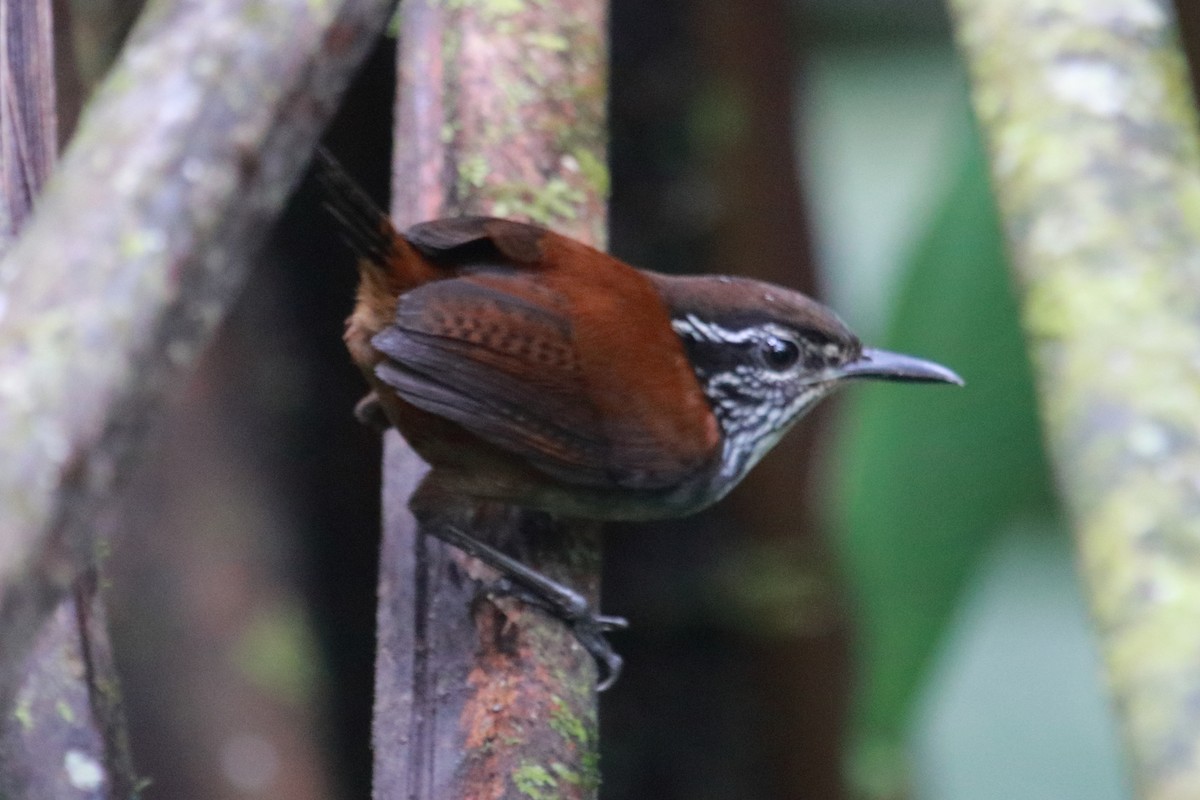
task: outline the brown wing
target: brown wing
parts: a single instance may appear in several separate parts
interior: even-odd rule
[[[482,272],[427,284],[400,297],[394,325],[374,337],[372,344],[387,357],[377,368],[378,377],[412,405],[450,420],[487,441],[527,460],[534,467],[565,482],[578,485],[643,489],[668,488],[682,481],[705,461],[711,442],[665,442],[663,426],[651,424],[635,411],[647,403],[629,402],[630,415],[616,422],[606,417],[621,393],[645,391],[634,381],[628,386],[607,385],[599,390],[588,382],[578,348],[579,334],[565,293],[524,273]],[[585,325],[594,324],[594,316],[583,317]]]
[[[498,258],[518,264],[534,264],[542,258],[542,241],[547,235],[554,236],[546,229],[533,225],[494,217],[464,216],[434,220],[416,224],[404,232],[404,238],[425,256],[435,261],[486,261]]]

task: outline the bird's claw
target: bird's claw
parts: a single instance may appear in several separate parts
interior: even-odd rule
[[[534,606],[563,621],[568,625],[579,644],[592,656],[597,665],[598,673],[597,690],[602,692],[611,687],[619,677],[623,666],[623,660],[604,636],[607,632],[627,630],[630,624],[624,617],[595,614],[584,601],[560,605],[541,595],[506,578],[501,578],[481,587],[479,596],[494,599],[502,597],[513,597],[528,605]]]
[[[605,691],[615,684],[621,673],[623,666],[623,659],[613,648],[603,634],[608,631],[626,629],[629,623],[623,618],[595,615],[579,619],[571,623],[571,629],[577,641],[593,658],[596,663],[598,674],[596,687],[598,692]]]

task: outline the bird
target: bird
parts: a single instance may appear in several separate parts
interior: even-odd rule
[[[847,382],[865,379],[962,385],[959,375],[933,361],[868,347],[827,307],[797,291],[755,280],[723,275],[666,275],[639,269],[584,243],[534,224],[487,216],[460,216],[421,222],[400,232],[327,151],[318,149],[317,172],[329,208],[359,259],[357,299],[344,331],[345,345],[371,391],[357,409],[360,419],[396,428],[431,469],[409,502],[418,519],[428,518],[444,496],[497,501],[562,517],[598,520],[648,520],[691,515],[724,497],[808,410]],[[512,592],[564,619],[601,667],[600,690],[614,682],[622,663],[603,635],[626,621],[593,613],[583,596],[444,521],[422,528],[497,569]]]

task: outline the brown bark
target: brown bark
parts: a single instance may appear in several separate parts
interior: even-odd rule
[[[301,0],[264,5],[243,0],[192,0],[153,7],[133,34],[121,61],[96,95],[33,221],[0,265],[0,477],[0,713],[9,714],[24,660],[55,606],[103,543],[91,535],[119,489],[169,386],[178,383],[240,284],[246,265],[304,163],[302,158],[331,112],[340,91],[388,14],[387,0],[350,0],[335,9]]]
[[[405,503],[424,467],[397,437],[389,434],[385,454],[384,535],[381,563],[375,742],[377,798],[594,797],[598,786],[595,667],[564,624],[510,600],[472,602],[485,569],[416,529]],[[403,8],[393,212],[401,226],[437,216],[478,213],[529,219],[602,246],[605,226],[605,4],[599,0],[575,0],[551,4],[447,4],[413,0]],[[599,573],[597,526],[567,524],[495,505],[459,509],[478,536],[503,547],[530,565],[597,598]]]

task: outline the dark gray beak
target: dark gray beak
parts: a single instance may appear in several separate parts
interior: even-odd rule
[[[965,383],[957,374],[947,368],[933,362],[897,353],[865,347],[859,359],[843,366],[837,372],[838,379],[853,379],[862,378],[904,382],[921,382],[948,383],[961,386]]]

